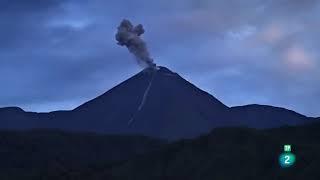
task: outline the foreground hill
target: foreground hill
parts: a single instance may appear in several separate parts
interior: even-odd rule
[[[320,160],[320,145],[319,141],[320,137],[320,124],[313,124],[308,126],[296,127],[284,127],[276,129],[266,130],[259,130],[244,128],[227,128],[215,129],[209,134],[193,140],[183,140],[169,145],[160,151],[144,155],[138,158],[132,159],[103,171],[92,171],[92,175],[82,176],[82,178],[95,179],[126,179],[139,180],[150,179],[161,180],[165,179],[206,180],[218,179],[225,180],[254,180],[258,179],[267,180],[299,180],[303,179],[310,180],[316,180],[320,179],[320,173],[318,169]],[[293,153],[298,157],[295,166],[287,169],[280,168],[278,161],[278,157],[282,150],[284,144],[291,144],[293,147]]]
[[[68,133],[57,131],[42,130],[27,132],[0,132],[0,167],[0,179],[49,180],[101,180],[105,179],[112,180],[148,180],[152,179],[159,180],[174,180],[178,179],[193,180],[210,180],[214,179],[229,180],[254,180],[258,179],[267,180],[316,180],[320,179],[320,173],[317,166],[320,161],[320,123],[303,126],[287,127],[265,130],[259,130],[247,128],[221,128],[215,129],[210,133],[194,139],[187,139],[167,144],[162,141],[151,139],[145,137],[103,136],[94,134]],[[297,158],[296,164],[292,168],[282,169],[278,163],[278,157],[283,151],[283,144],[291,144],[293,151]]]
[[[30,131],[23,131],[19,132],[9,131],[0,131],[0,180],[15,179],[40,179],[43,177],[48,177],[66,173],[73,171],[78,168],[87,167],[91,165],[102,163],[105,165],[125,160],[140,154],[157,149],[166,142],[141,136],[113,136],[101,135],[90,133],[71,133],[55,130],[34,130]]]
[[[127,80],[98,97],[91,100],[71,111],[59,111],[47,113],[40,113],[26,112],[21,109],[16,107],[6,108],[0,108],[0,129],[7,129],[16,130],[38,128],[54,128],[66,130],[104,133],[111,134],[140,134],[152,137],[163,138],[174,140],[182,138],[192,138],[208,132],[213,128],[219,127],[242,126],[256,128],[268,128],[277,127],[285,125],[296,125],[310,122],[315,118],[310,118],[289,110],[270,106],[256,105],[252,105],[229,108],[213,96],[195,86],[177,74],[164,67],[160,67],[157,70],[149,68],[145,69]]]

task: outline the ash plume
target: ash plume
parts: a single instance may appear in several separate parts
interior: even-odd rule
[[[141,35],[145,32],[143,26],[140,24],[136,26],[133,26],[131,22],[128,20],[124,19],[120,24],[118,28],[117,27],[118,30],[115,36],[116,40],[117,40],[119,45],[124,46],[126,46],[131,53],[135,56],[139,64],[142,65],[150,67],[156,67],[156,65],[153,61],[153,60],[150,56],[146,43],[141,39]]]

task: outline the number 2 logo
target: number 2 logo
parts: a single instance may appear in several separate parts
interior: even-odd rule
[[[283,167],[288,167],[292,166],[295,162],[295,155],[291,153],[288,153],[280,155],[279,160],[280,166]]]
[[[285,162],[284,160],[285,164],[290,164],[290,156],[286,155],[285,158]]]

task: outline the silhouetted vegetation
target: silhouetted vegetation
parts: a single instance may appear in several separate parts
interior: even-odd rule
[[[1,179],[56,179],[97,180],[104,179],[161,180],[165,179],[204,180],[214,179],[225,180],[257,180],[269,180],[273,179],[286,180],[320,180],[320,173],[318,169],[320,160],[320,124],[312,124],[298,127],[287,127],[265,130],[258,130],[246,128],[223,128],[215,129],[210,133],[194,139],[187,139],[163,145],[163,142],[142,137],[114,137],[85,134],[80,134],[37,132],[15,133],[1,132]],[[278,163],[278,155],[283,152],[283,144],[292,144],[293,152],[297,157],[296,165],[287,169],[282,169]]]
[[[136,155],[157,149],[166,142],[141,136],[121,136],[101,135],[90,133],[71,133],[55,130],[33,130],[31,131],[18,132],[4,131],[0,131],[0,179],[47,179],[69,173],[84,167],[88,170],[100,164],[107,166],[112,163],[116,162],[120,162]]]

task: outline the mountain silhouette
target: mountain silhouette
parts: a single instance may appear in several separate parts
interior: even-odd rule
[[[15,131],[0,131],[0,178],[1,180],[30,179],[34,180],[39,179],[61,179],[57,177],[53,178],[52,176],[66,173],[84,167],[89,167],[96,164],[101,164],[105,166],[109,164],[118,163],[136,156],[157,150],[167,142],[147,137],[141,136],[102,135],[94,133],[65,132],[60,130],[50,129],[33,129],[35,130]]]
[[[233,180],[253,180],[257,179],[268,180],[272,179],[291,180],[298,180],[302,179],[315,180],[320,178],[319,166],[317,162],[320,160],[319,132],[320,128],[320,123],[315,123],[306,125],[276,128],[265,130],[259,130],[247,128],[217,128],[213,130],[208,134],[194,139],[182,140],[171,143],[162,148],[158,151],[144,154],[141,156],[129,160],[111,167],[103,166],[91,171],[91,175],[84,177],[84,173],[80,174],[77,179],[115,179],[119,180],[123,179],[142,180],[155,179],[160,180],[164,179],[169,180],[179,179],[190,180],[210,180],[214,179]],[[286,142],[293,146],[292,153],[296,154],[297,160],[294,166],[289,168],[281,168],[278,162],[278,157],[283,151],[283,146]]]
[[[198,88],[177,74],[164,67],[158,67],[157,69],[151,68],[147,68],[94,99],[83,104],[71,111],[58,111],[46,113],[40,113],[26,112],[21,109],[16,107],[0,108],[0,129],[7,129],[55,128],[64,130],[81,131],[98,132],[110,134],[140,134],[154,137],[171,139],[188,138],[195,137],[208,132],[213,128],[217,127],[234,126],[242,126],[256,128],[266,128],[277,127],[285,125],[295,125],[302,124],[316,119],[310,118],[289,110],[270,106],[258,105],[251,105],[235,107],[230,108],[208,93]]]

